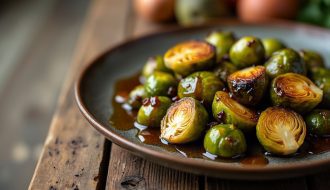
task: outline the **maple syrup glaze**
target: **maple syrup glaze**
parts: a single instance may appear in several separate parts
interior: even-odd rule
[[[267,157],[272,155],[264,152],[254,134],[251,134],[246,136],[248,150],[247,150],[246,154],[235,158],[221,158],[215,155],[206,152],[203,146],[203,140],[201,139],[194,142],[180,145],[169,144],[165,141],[160,139],[160,128],[147,128],[136,123],[137,110],[130,110],[124,102],[128,97],[129,92],[136,86],[140,84],[139,74],[136,75],[123,79],[117,81],[115,85],[115,91],[112,100],[113,113],[112,114],[109,121],[114,128],[124,131],[138,129],[138,132],[136,136],[141,142],[146,144],[160,147],[171,152],[177,152],[186,157],[195,158],[208,159],[221,162],[239,162],[240,164],[247,165],[263,166],[269,163]],[[313,154],[319,154],[325,152],[330,151],[330,138],[319,138],[307,136],[304,144],[300,149],[293,157],[302,157]]]

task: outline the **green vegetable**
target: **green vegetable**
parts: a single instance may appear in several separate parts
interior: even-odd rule
[[[310,50],[302,50],[298,53],[300,53],[300,55],[303,59],[305,63],[308,70],[309,71],[311,72],[312,70],[313,69],[317,67],[325,67],[324,61],[322,56],[318,53],[314,51]]]
[[[167,96],[171,95],[171,90],[177,88],[177,80],[171,74],[163,72],[157,71],[156,71],[148,77],[145,82],[144,87],[148,97],[155,96]]]
[[[319,88],[323,90],[323,99],[321,103],[320,102],[320,106],[326,108],[330,108],[330,69],[328,69],[317,67],[319,68],[314,68],[312,71],[312,79]]]
[[[292,49],[286,48],[288,49],[283,49],[275,52],[265,64],[266,70],[267,73],[270,78],[274,78],[282,74],[289,73],[296,73],[304,75],[306,75],[307,71],[303,60],[299,55],[297,52]]]
[[[201,103],[194,99],[190,97],[186,97],[181,99],[173,104],[168,110],[165,116],[161,122],[161,138],[164,139],[170,143],[176,144],[180,144],[190,142],[198,139],[201,135],[209,119],[207,112]]]
[[[139,85],[137,86],[129,93],[129,97],[127,101],[127,102],[133,109],[137,109],[141,107],[142,103],[142,100],[147,97],[146,94],[145,90],[143,85]]]
[[[227,61],[222,61],[224,62],[220,62],[218,66],[217,66],[213,69],[213,73],[224,82],[226,82],[228,76],[236,71],[237,71],[237,70],[236,66],[231,63]]]
[[[230,75],[227,80],[229,89],[232,94],[234,98],[234,99],[243,104],[246,105],[254,106],[259,104],[268,88],[268,78],[266,74],[266,71],[264,66],[255,66],[253,67],[245,68],[245,69],[237,71]]]
[[[207,36],[205,40],[216,47],[216,49],[217,61],[221,61],[223,58],[224,57],[228,56],[230,48],[235,42],[235,38],[233,33],[231,32],[226,32],[214,31]]]
[[[204,70],[210,69],[214,64],[216,60],[216,54],[215,47],[210,44],[206,42],[200,41],[196,41],[192,40],[177,44],[166,52],[164,57],[165,65],[166,67],[183,76],[186,76],[194,72]]]
[[[240,104],[234,100],[230,98],[229,94],[225,92],[221,91],[218,91],[215,95],[212,105],[212,109],[213,117],[218,121],[225,124],[233,124],[240,129],[244,131],[248,131],[252,129],[256,126],[258,120],[258,116],[256,112]]]
[[[315,109],[317,110],[314,110],[306,116],[305,120],[307,127],[308,131],[312,134],[319,136],[329,136],[330,134],[330,110],[319,109]]]
[[[285,46],[280,40],[273,38],[265,38],[261,40],[263,41],[262,42],[265,49],[265,55],[267,58],[271,56],[273,53],[277,51],[285,48]]]
[[[201,24],[206,22],[210,20],[218,18],[222,16],[228,15],[229,11],[229,10],[225,1],[220,0],[176,0],[175,9],[175,15],[178,21],[181,25],[192,25]]]
[[[265,50],[263,45],[260,39],[257,38],[252,36],[247,36],[249,37],[244,37],[239,40],[231,47],[230,52],[230,59],[233,64],[239,68],[243,68],[263,63],[265,56]]]
[[[317,87],[314,83],[305,76],[293,73],[289,73],[278,76],[272,82],[271,92],[270,92],[273,105],[276,105],[290,108],[294,110],[299,113],[305,113],[310,111],[314,108],[321,102],[323,94],[322,90]]]
[[[149,76],[155,71],[169,72],[170,73],[172,71],[165,67],[165,65],[163,59],[163,57],[159,55],[153,57],[151,57],[148,59],[144,66],[142,70],[142,74],[144,77],[148,77]]]
[[[328,0],[308,0],[303,2],[305,2],[305,3],[303,7],[302,7],[298,16],[298,20],[305,22],[311,23],[330,28],[330,11],[329,13],[330,7],[330,1]]]
[[[137,118],[137,122],[142,125],[144,125],[150,127],[159,127],[162,119],[165,115],[167,110],[170,106],[172,102],[168,97],[158,96],[154,97],[152,97],[144,99],[143,104],[140,108],[138,112]]]
[[[278,107],[270,107],[261,113],[256,129],[257,138],[262,146],[268,151],[274,154],[281,155],[289,155],[295,153],[298,149],[303,143],[306,135],[306,126],[304,121],[302,117],[297,113],[293,111],[286,109]]]
[[[242,154],[246,151],[247,147],[244,135],[241,131],[233,125],[231,124],[222,124],[214,126],[210,129],[209,129],[205,136],[204,141],[204,147],[206,151],[212,154],[218,155],[219,156],[228,158],[238,156]]]
[[[196,99],[197,100],[202,101],[206,103],[206,105],[211,105],[214,95],[218,90],[222,90],[224,87],[224,85],[220,79],[215,76],[212,72],[204,71],[200,71],[202,72],[196,72],[181,80],[178,86],[178,95],[180,98],[187,97],[192,97]]]

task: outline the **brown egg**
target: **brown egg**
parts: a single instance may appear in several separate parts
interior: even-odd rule
[[[173,19],[174,17],[174,4],[175,4],[174,0],[134,0],[134,8],[136,13],[143,18],[150,21],[159,22],[168,21]]]
[[[249,22],[256,22],[263,21],[269,19],[290,19],[294,18],[297,14],[299,7],[299,0],[239,0],[238,3],[237,8],[238,14],[241,20]]]

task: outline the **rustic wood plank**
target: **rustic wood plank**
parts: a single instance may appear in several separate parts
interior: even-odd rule
[[[109,145],[105,138],[89,126],[89,125],[79,112],[74,101],[73,90],[73,84],[83,64],[90,62],[94,57],[112,45],[119,42],[123,38],[125,25],[124,25],[126,17],[128,0],[100,0],[93,1],[89,13],[82,31],[72,63],[68,77],[67,77],[60,96],[57,110],[51,124],[50,130],[43,149],[42,154],[31,182],[29,189],[91,189],[102,188],[102,183],[103,175],[100,173],[104,164],[107,165],[109,152],[107,152]]]
[[[297,178],[281,180],[263,181],[247,181],[231,180],[227,180],[219,179],[215,178],[205,177],[205,189],[208,190],[266,190],[264,189],[271,190],[291,190],[296,189],[303,190],[307,190],[307,184],[304,178]]]
[[[167,168],[133,155],[125,150],[114,144],[112,144],[108,175],[107,184],[106,189],[167,189],[185,189],[190,190],[199,189],[199,177],[195,175]],[[161,25],[144,21],[139,19],[136,19],[129,21],[134,27],[129,34],[135,37],[141,35],[161,30],[165,28],[174,27],[173,24],[165,25]],[[131,12],[131,19],[135,18],[134,13]]]
[[[1,92],[1,84],[0,87],[0,119],[1,123],[0,132],[0,148],[1,152],[0,157],[0,189],[26,189],[29,184],[43,144],[47,133],[49,124],[52,118],[57,101],[58,94],[63,82],[63,78],[69,65],[78,36],[87,8],[89,4],[87,0],[58,0],[54,1],[31,0],[27,2],[23,1],[17,2],[13,2],[12,8],[5,9],[9,15],[2,17],[2,13],[0,10],[0,70],[6,72],[9,77],[0,78],[0,80],[7,78],[8,80]],[[6,68],[6,62],[11,65],[11,69]],[[6,53],[11,55],[3,57]]]

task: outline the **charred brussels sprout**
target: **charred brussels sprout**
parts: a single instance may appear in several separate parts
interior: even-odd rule
[[[289,73],[296,73],[304,75],[306,75],[306,70],[304,61],[301,58],[297,52],[292,49],[286,48],[288,49],[283,49],[275,52],[265,64],[267,74],[272,78],[274,78],[282,74]]]
[[[144,85],[145,90],[148,96],[148,97],[153,96],[167,96],[171,94],[171,90],[177,88],[177,80],[171,74],[163,72],[156,71],[148,77]]]
[[[224,88],[224,85],[220,79],[215,76],[212,72],[202,71],[200,72],[196,72],[181,80],[178,86],[178,95],[180,98],[187,97],[192,97],[200,101],[202,101],[206,103],[206,105],[211,105],[215,93],[220,90]]]
[[[144,66],[142,70],[142,75],[145,77],[147,77],[151,75],[154,71],[171,72],[171,70],[170,70],[166,67],[165,66],[163,59],[163,57],[159,55],[153,57],[151,57],[148,59]]]
[[[213,69],[213,73],[219,78],[223,81],[226,82],[228,76],[236,71],[237,71],[237,70],[236,66],[231,63],[227,61],[223,61],[225,62],[220,62],[220,64],[216,67]]]
[[[239,68],[249,67],[250,66],[260,64],[264,61],[265,54],[265,50],[261,41],[257,38],[252,36],[247,36],[249,37],[244,37],[239,40],[231,47],[230,52],[230,58],[231,62]]]
[[[273,38],[264,38],[266,39],[262,39],[262,42],[264,46],[265,50],[265,56],[268,58],[269,57],[275,52],[284,48],[285,48],[285,46],[280,40]]]
[[[230,75],[227,80],[228,86],[230,91],[233,95],[234,99],[241,103],[245,105],[250,105],[254,106],[258,104],[262,99],[267,89],[268,85],[268,81],[267,76],[265,71],[265,67],[261,66],[254,66],[256,67],[251,67],[243,69],[244,70],[237,71]]]
[[[310,133],[319,136],[329,136],[330,134],[330,110],[326,110],[319,109],[315,110],[314,110],[306,116],[305,121],[306,121],[307,129]]]
[[[324,61],[322,56],[318,53],[314,51],[310,50],[302,50],[298,53],[300,53],[300,55],[303,59],[305,63],[308,70],[309,71],[310,71],[314,68],[319,67],[325,67]]]
[[[270,107],[261,113],[256,129],[257,137],[260,143],[264,148],[265,150],[277,155],[287,155],[295,153],[298,149],[303,143],[306,135],[306,126],[304,121],[302,117],[297,113],[293,111],[282,108],[276,107]]]
[[[320,106],[326,108],[330,108],[330,70],[328,69],[317,67],[319,68],[314,68],[312,71],[312,79],[319,88],[323,90],[323,99],[321,103],[320,102]]]
[[[221,61],[224,56],[228,56],[230,48],[235,42],[235,38],[233,33],[231,32],[224,32],[214,31],[207,36],[205,40],[216,47],[216,49],[217,61]]]
[[[189,41],[178,44],[167,51],[164,57],[165,65],[166,67],[183,76],[186,76],[196,71],[206,70],[212,67],[216,60],[216,56],[215,47],[210,44],[206,42],[198,41]]]
[[[190,97],[185,98],[181,99],[173,104],[168,110],[165,116],[161,122],[161,138],[164,139],[170,143],[176,144],[180,144],[190,142],[198,139],[201,135],[208,121],[208,114],[207,112],[200,102]]]
[[[143,85],[139,85],[137,86],[129,93],[129,97],[127,102],[133,109],[137,109],[141,107],[143,99],[146,98],[146,93]]]
[[[258,120],[258,114],[254,111],[240,104],[234,100],[230,98],[229,94],[225,92],[221,91],[218,91],[215,95],[212,105],[212,109],[213,117],[218,121],[222,123],[229,124],[233,124],[243,131],[248,131],[251,129],[255,128],[256,125]]]
[[[142,125],[144,125],[150,127],[159,127],[162,119],[166,113],[167,110],[170,106],[172,102],[170,101],[172,100],[167,97],[157,96],[156,97],[152,97],[144,99],[143,104],[140,108],[138,112],[137,118],[137,122]]]
[[[245,139],[244,135],[241,130],[240,130],[233,125],[231,124],[222,124],[214,126],[210,129],[209,129],[205,136],[204,141],[204,147],[206,151],[212,154],[218,155],[219,156],[228,158],[238,156],[242,154],[246,151],[247,148]]]
[[[272,82],[271,93],[271,99],[274,105],[277,105],[290,108],[300,113],[305,113],[312,110],[314,108],[321,102],[323,94],[322,90],[317,87],[313,82],[306,77],[298,74],[292,73],[289,73],[278,76]]]

